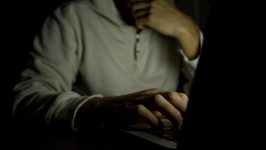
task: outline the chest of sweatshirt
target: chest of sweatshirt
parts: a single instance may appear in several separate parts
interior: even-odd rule
[[[81,76],[82,83],[85,84],[87,91],[97,91],[92,94],[102,90],[111,85],[123,90],[125,87],[129,89],[139,89],[144,88],[162,87],[167,84],[174,82],[166,87],[172,89],[176,87],[180,63],[181,61],[180,56],[177,52],[177,42],[169,37],[164,36],[151,29],[146,29],[138,33],[136,31],[134,27],[124,24],[115,22],[106,16],[92,9],[79,9],[74,15],[75,21],[70,21],[73,30],[78,59],[78,71]],[[129,90],[121,93],[131,92]]]

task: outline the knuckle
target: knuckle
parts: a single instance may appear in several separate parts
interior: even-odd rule
[[[188,100],[189,99],[188,95],[184,93],[180,93],[180,95],[184,100]]]
[[[182,119],[182,116],[181,111],[180,113],[177,109],[176,114],[179,119]]]
[[[159,105],[163,103],[163,99],[162,95],[158,94],[157,93],[154,97],[154,100],[157,105]]]
[[[139,104],[136,106],[136,110],[138,114],[144,114],[145,112],[145,106],[141,104]]]
[[[176,113],[177,123],[178,125],[182,125],[183,121],[183,119],[182,115],[178,110]]]
[[[171,100],[176,99],[177,95],[175,92],[169,92],[168,95],[170,99]]]

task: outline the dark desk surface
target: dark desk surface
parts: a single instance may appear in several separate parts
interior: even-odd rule
[[[160,150],[164,150],[165,148],[160,147],[151,143],[136,138],[127,134],[113,130],[95,129],[97,130],[79,132],[63,133],[48,131],[26,131],[21,130],[19,131],[13,130],[9,132],[5,130],[4,142],[10,149],[29,150],[89,150],[111,150],[124,149],[128,150],[145,149]]]

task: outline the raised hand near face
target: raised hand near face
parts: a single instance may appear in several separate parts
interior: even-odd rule
[[[197,26],[190,17],[182,12],[178,9],[176,7],[174,0],[130,0],[130,4],[131,10],[132,15],[135,20],[135,24],[138,29],[150,28],[162,34],[175,38],[179,41],[184,53],[190,59],[196,58],[199,53],[200,38],[200,34]]]

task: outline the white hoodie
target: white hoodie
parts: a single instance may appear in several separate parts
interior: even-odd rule
[[[26,126],[39,123],[69,128],[77,130],[74,124],[76,112],[84,102],[94,97],[115,96],[134,92],[151,88],[159,88],[171,91],[176,91],[179,81],[179,75],[181,70],[192,81],[198,58],[190,62],[180,51],[176,40],[162,35],[150,29],[145,29],[138,35],[134,28],[125,24],[121,19],[113,1],[111,0],[80,0],[66,3],[57,8],[53,15],[49,16],[45,22],[41,31],[34,39],[34,49],[31,53],[32,58],[29,62],[28,67],[23,71],[21,81],[14,87],[15,97],[15,101],[13,107],[13,111],[16,117],[19,118],[21,124]]]

